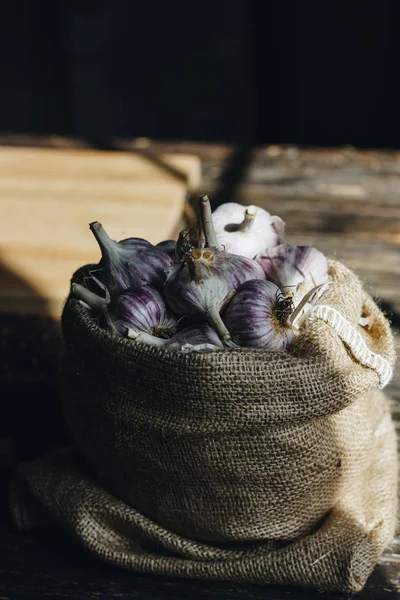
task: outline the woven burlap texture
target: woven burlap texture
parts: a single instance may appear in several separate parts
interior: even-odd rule
[[[87,469],[71,454],[51,456],[21,467],[12,482],[11,503],[16,523],[23,528],[50,517],[75,534],[93,553],[115,564],[148,573],[249,582],[298,584],[347,591],[360,590],[394,531],[397,502],[397,465],[396,438],[386,397],[376,389],[379,375],[355,361],[349,350],[325,322],[317,321],[304,330],[287,352],[240,349],[185,355],[120,339],[101,329],[80,303],[70,297],[63,312],[63,330],[68,357],[64,370],[64,413],[76,446],[87,460]],[[394,363],[395,353],[389,325],[352,272],[338,262],[329,263],[332,282],[320,301],[335,308],[356,326],[361,315],[371,315],[371,329],[358,328],[370,349]]]

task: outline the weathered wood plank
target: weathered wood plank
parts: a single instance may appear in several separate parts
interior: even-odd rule
[[[183,213],[188,184],[198,181],[199,163],[197,157],[186,155],[162,155],[157,162],[136,154],[119,152],[104,152],[70,149],[18,148],[0,147],[0,261],[2,266],[16,275],[13,279],[0,277],[0,311],[36,315],[43,304],[45,313],[59,318],[72,273],[83,264],[97,261],[100,255],[87,224],[95,220],[102,221],[110,236],[115,239],[133,236],[143,237],[154,243],[175,235]]]

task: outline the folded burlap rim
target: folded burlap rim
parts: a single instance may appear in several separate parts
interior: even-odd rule
[[[247,398],[260,403],[257,415],[260,427],[324,417],[346,407],[362,394],[381,385],[381,375],[379,371],[359,361],[331,325],[320,318],[312,320],[285,352],[251,348],[226,349],[203,353],[180,353],[170,349],[154,347],[114,335],[110,331],[99,326],[90,313],[76,298],[68,297],[63,315],[63,333],[67,345],[76,343],[76,339],[85,340],[87,352],[96,352],[101,360],[101,349],[105,348],[104,359],[112,355],[116,361],[139,368],[145,378],[153,378],[155,365],[160,383],[159,390],[167,411],[169,399],[163,396],[163,384],[176,374],[179,381],[195,381],[203,374],[203,394],[195,392],[200,415],[207,415],[208,409],[212,412],[214,425],[208,421],[207,429],[221,432],[230,429],[230,422],[222,417],[230,410],[235,418],[232,422],[240,423],[242,413],[247,423],[251,415],[246,414],[246,403],[232,402],[228,387],[221,414],[213,399],[213,387],[216,381],[234,376],[236,387],[242,386]],[[370,352],[382,357],[392,371],[396,358],[396,353],[389,323],[352,271],[339,261],[329,260],[329,272],[332,283],[316,303],[334,308],[363,339]],[[81,281],[92,265],[78,269],[71,281]],[[372,317],[370,328],[360,327],[358,323],[362,315]],[[189,431],[202,430],[201,420],[196,424],[197,416],[194,412]],[[185,432],[187,414],[184,418],[175,422],[176,429]],[[268,405],[261,406],[269,385],[274,392],[269,394]],[[254,386],[249,386],[249,381],[254,381]],[[210,389],[205,386],[210,381]],[[173,408],[176,417],[176,404]],[[299,398],[305,399],[299,404]]]

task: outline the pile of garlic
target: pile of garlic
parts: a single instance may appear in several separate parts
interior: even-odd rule
[[[199,201],[200,220],[196,227],[181,232],[177,241],[169,240],[161,242],[155,246],[140,238],[131,238],[116,242],[111,240],[99,222],[90,223],[90,228],[100,246],[102,257],[96,268],[91,271],[84,284],[72,283],[71,291],[91,312],[101,326],[109,328],[113,334],[130,338],[140,342],[183,352],[216,350],[228,347],[250,347],[283,350],[289,345],[297,330],[295,324],[315,293],[328,283],[328,264],[324,255],[313,247],[294,246],[284,241],[285,222],[261,208],[230,203],[221,206],[212,214],[208,196],[200,196]]]

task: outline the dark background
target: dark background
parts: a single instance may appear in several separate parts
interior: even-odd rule
[[[129,0],[52,0],[6,0],[0,3],[0,132],[52,133],[95,139],[111,137],[141,137],[238,142],[255,144],[268,143],[332,146],[348,144],[360,147],[400,147],[398,83],[399,50],[396,2],[360,0],[327,2],[219,0],[157,2]]]

